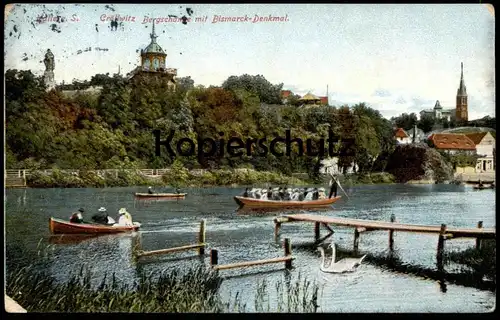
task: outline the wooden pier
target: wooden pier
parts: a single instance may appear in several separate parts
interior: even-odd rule
[[[393,236],[395,231],[403,232],[436,234],[439,235],[437,249],[437,260],[439,265],[442,260],[442,255],[444,247],[444,241],[457,238],[476,238],[476,248],[480,248],[482,239],[496,239],[496,228],[483,228],[483,222],[479,221],[476,228],[466,228],[448,227],[444,224],[437,226],[408,224],[396,223],[394,214],[391,218],[390,222],[382,221],[366,220],[354,219],[307,214],[294,214],[292,215],[285,215],[274,219],[275,227],[275,236],[279,235],[281,224],[289,222],[310,222],[314,223],[314,237],[316,242],[320,242],[333,234],[333,231],[330,225],[334,225],[348,227],[354,227],[354,250],[357,252],[360,234],[364,232],[379,230],[384,230],[389,231],[389,248],[393,250],[394,241]],[[331,232],[324,238],[320,240],[320,227],[321,225]]]
[[[292,268],[292,260],[294,260],[291,251],[291,244],[290,240],[286,237],[283,244],[284,252],[284,256],[275,258],[257,260],[240,262],[222,265],[218,265],[218,251],[214,249],[211,250],[211,257],[210,262],[212,269],[217,271],[222,270],[238,268],[269,264],[285,262],[285,268],[288,269]]]
[[[441,226],[405,224],[393,222],[354,219],[324,216],[308,214],[295,214],[293,215],[286,215],[275,219],[275,224],[279,224],[289,222],[312,222],[318,225],[317,229],[319,230],[319,225],[322,224],[327,226],[332,225],[351,227],[357,228],[359,233],[363,232],[376,230],[399,231],[418,233],[424,233],[441,234]],[[465,238],[488,239],[496,239],[496,231],[492,228],[466,228],[446,227],[446,234],[448,238]]]
[[[206,221],[202,220],[200,224],[200,229],[198,235],[198,243],[176,247],[164,249],[149,251],[144,251],[140,249],[140,245],[134,247],[133,253],[136,258],[140,258],[145,256],[149,256],[179,252],[191,250],[198,250],[198,254],[202,257],[205,253],[205,249],[206,245],[205,238],[205,227]]]

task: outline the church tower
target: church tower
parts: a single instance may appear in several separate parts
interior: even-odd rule
[[[456,120],[459,122],[464,121],[468,121],[468,106],[466,88],[463,77],[463,63],[461,63],[461,76],[460,83],[459,87],[457,91],[456,102]]]

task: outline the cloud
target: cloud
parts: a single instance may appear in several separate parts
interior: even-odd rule
[[[373,94],[372,95],[372,96],[379,97],[387,97],[391,96],[391,93],[387,90],[382,89],[378,89],[376,90],[375,90]]]
[[[396,101],[396,104],[406,104],[406,101],[403,97],[399,96]]]

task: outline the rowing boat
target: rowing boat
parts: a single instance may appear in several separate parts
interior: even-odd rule
[[[152,199],[167,198],[171,198],[180,199],[185,198],[186,194],[187,193],[157,193],[153,194],[145,193],[135,193],[135,197],[145,199]]]
[[[49,220],[49,229],[52,234],[106,234],[128,232],[133,231],[137,231],[140,227],[140,223],[134,221],[133,226],[109,226],[97,224],[77,223],[68,222],[60,219],[52,218],[52,216]]]
[[[265,200],[250,198],[239,196],[235,196],[234,198],[236,202],[240,207],[260,209],[268,208],[272,209],[279,208],[285,209],[292,208],[317,208],[330,206],[341,198],[340,196],[329,198],[307,201],[287,201]]]
[[[490,189],[494,189],[494,186],[492,185],[486,185],[480,186],[477,185],[473,186],[473,189],[478,190]]]

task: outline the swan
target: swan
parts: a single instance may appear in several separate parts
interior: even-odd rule
[[[356,270],[360,266],[366,255],[365,255],[360,258],[345,258],[335,263],[336,253],[336,245],[334,245],[332,249],[332,255],[330,264],[327,268],[325,265],[325,253],[323,247],[318,247],[319,252],[320,250],[322,261],[321,260],[320,270],[328,273],[337,273],[352,272]],[[328,247],[332,247],[332,243]]]

